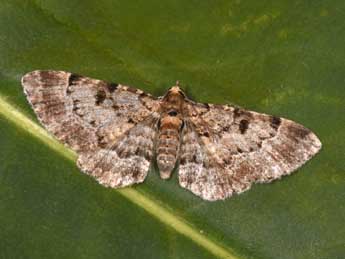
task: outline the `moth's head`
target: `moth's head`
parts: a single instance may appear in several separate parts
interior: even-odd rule
[[[182,96],[184,99],[186,96],[186,95],[180,87],[179,85],[179,81],[177,81],[175,86],[170,87],[166,95],[167,96]]]

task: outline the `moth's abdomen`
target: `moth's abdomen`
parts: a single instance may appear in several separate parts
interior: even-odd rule
[[[156,153],[157,151],[157,163],[160,173],[161,179],[167,179],[170,177],[171,173],[175,166],[180,146],[180,129],[182,122],[179,118],[168,116],[161,119],[161,124],[159,130],[158,143]]]

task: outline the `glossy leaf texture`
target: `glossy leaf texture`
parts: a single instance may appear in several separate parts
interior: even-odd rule
[[[345,1],[250,0],[218,1],[148,1],[2,0],[0,4],[0,252],[0,258],[278,258],[283,259],[345,258],[345,159],[345,27],[344,23]],[[23,93],[20,81],[23,74],[36,69],[65,70],[92,77],[134,86],[159,96],[178,79],[192,98],[202,102],[219,103],[233,103],[254,110],[292,119],[312,129],[322,141],[324,147],[319,154],[294,174],[272,184],[256,185],[250,190],[225,201],[205,202],[177,185],[176,171],[172,180],[164,181],[159,178],[157,170],[153,169],[143,184],[121,190],[106,189],[79,171],[75,165],[75,154],[50,137],[40,126]]]

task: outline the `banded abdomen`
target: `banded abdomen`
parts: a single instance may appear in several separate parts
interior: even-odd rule
[[[170,177],[171,173],[175,166],[177,159],[180,146],[180,130],[183,123],[180,118],[167,115],[161,119],[160,124],[158,138],[158,143],[156,152],[157,154],[157,163],[160,173],[161,179],[167,179]]]

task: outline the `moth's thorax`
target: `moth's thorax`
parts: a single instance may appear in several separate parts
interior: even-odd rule
[[[183,116],[182,112],[185,98],[183,93],[179,87],[175,86],[170,89],[167,94],[163,97],[161,107],[161,116],[159,126],[159,130],[157,150],[156,149],[157,157],[157,162],[160,173],[161,178],[166,179],[170,177],[171,173],[175,166],[177,160],[178,154],[180,147],[180,135],[183,124]]]
[[[170,89],[163,98],[162,101],[161,106],[161,110],[164,115],[164,113],[168,113],[171,111],[176,111],[177,113],[181,113],[182,111],[185,100],[185,95],[181,89],[177,86],[175,86],[171,88]]]

